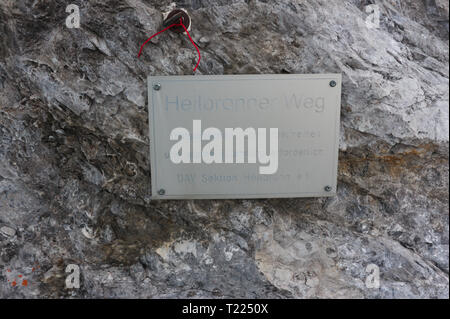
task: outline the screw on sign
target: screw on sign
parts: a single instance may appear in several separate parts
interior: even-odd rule
[[[193,71],[195,72],[199,65],[201,58],[200,50],[199,49],[191,37],[188,31],[191,25],[191,20],[186,10],[180,9],[176,9],[169,12],[163,23],[164,29],[154,34],[147,39],[141,46],[140,50],[138,54],[138,59],[141,55],[144,47],[151,39],[160,34],[168,30],[170,30],[177,33],[181,33],[186,32],[191,42],[194,46],[197,51],[199,57],[196,65]]]

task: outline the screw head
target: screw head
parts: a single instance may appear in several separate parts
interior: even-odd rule
[[[157,83],[153,84],[153,88],[156,92],[157,91],[161,89],[161,84],[160,83]]]
[[[333,80],[329,82],[329,84],[331,87],[335,87],[337,84],[337,82]]]
[[[324,187],[324,189],[326,192],[330,192],[332,189],[332,187],[328,185]]]
[[[166,191],[164,189],[160,189],[159,191],[158,189],[158,194],[161,195],[165,195]]]

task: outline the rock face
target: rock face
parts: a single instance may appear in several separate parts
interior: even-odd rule
[[[244,200],[149,201],[150,177],[146,75],[191,75],[198,55],[186,35],[164,33],[146,46],[140,59],[136,58],[141,44],[161,27],[162,14],[170,1],[128,0],[70,1],[80,6],[81,28],[69,29],[65,25],[67,0],[1,0],[0,11],[0,297],[165,297],[222,298],[226,297],[321,298],[449,298],[449,246],[449,156],[449,56],[448,2],[443,0],[385,0],[381,1],[339,0],[298,1],[294,0],[197,0],[178,2],[192,14],[192,37],[200,45],[202,60],[196,74],[299,73],[343,73],[343,88],[337,197],[331,198]],[[66,268],[70,263],[80,266],[80,289],[65,289]],[[378,269],[380,280],[378,289],[375,278]]]

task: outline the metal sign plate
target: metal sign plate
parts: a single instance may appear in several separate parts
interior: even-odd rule
[[[152,76],[148,77],[152,199],[194,199],[239,198],[302,197],[331,196],[335,194],[337,174],[341,84],[341,74],[329,74],[305,75],[290,74],[286,75],[225,75],[203,76]]]

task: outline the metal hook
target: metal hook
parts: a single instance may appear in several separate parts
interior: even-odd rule
[[[189,15],[186,10],[182,9],[174,9],[168,13],[163,22],[163,27],[167,27],[171,25],[180,21],[180,18],[182,23],[186,28],[186,29],[190,30],[191,20],[190,16]],[[186,30],[181,26],[177,26],[172,28],[169,30],[178,33],[182,33]]]

